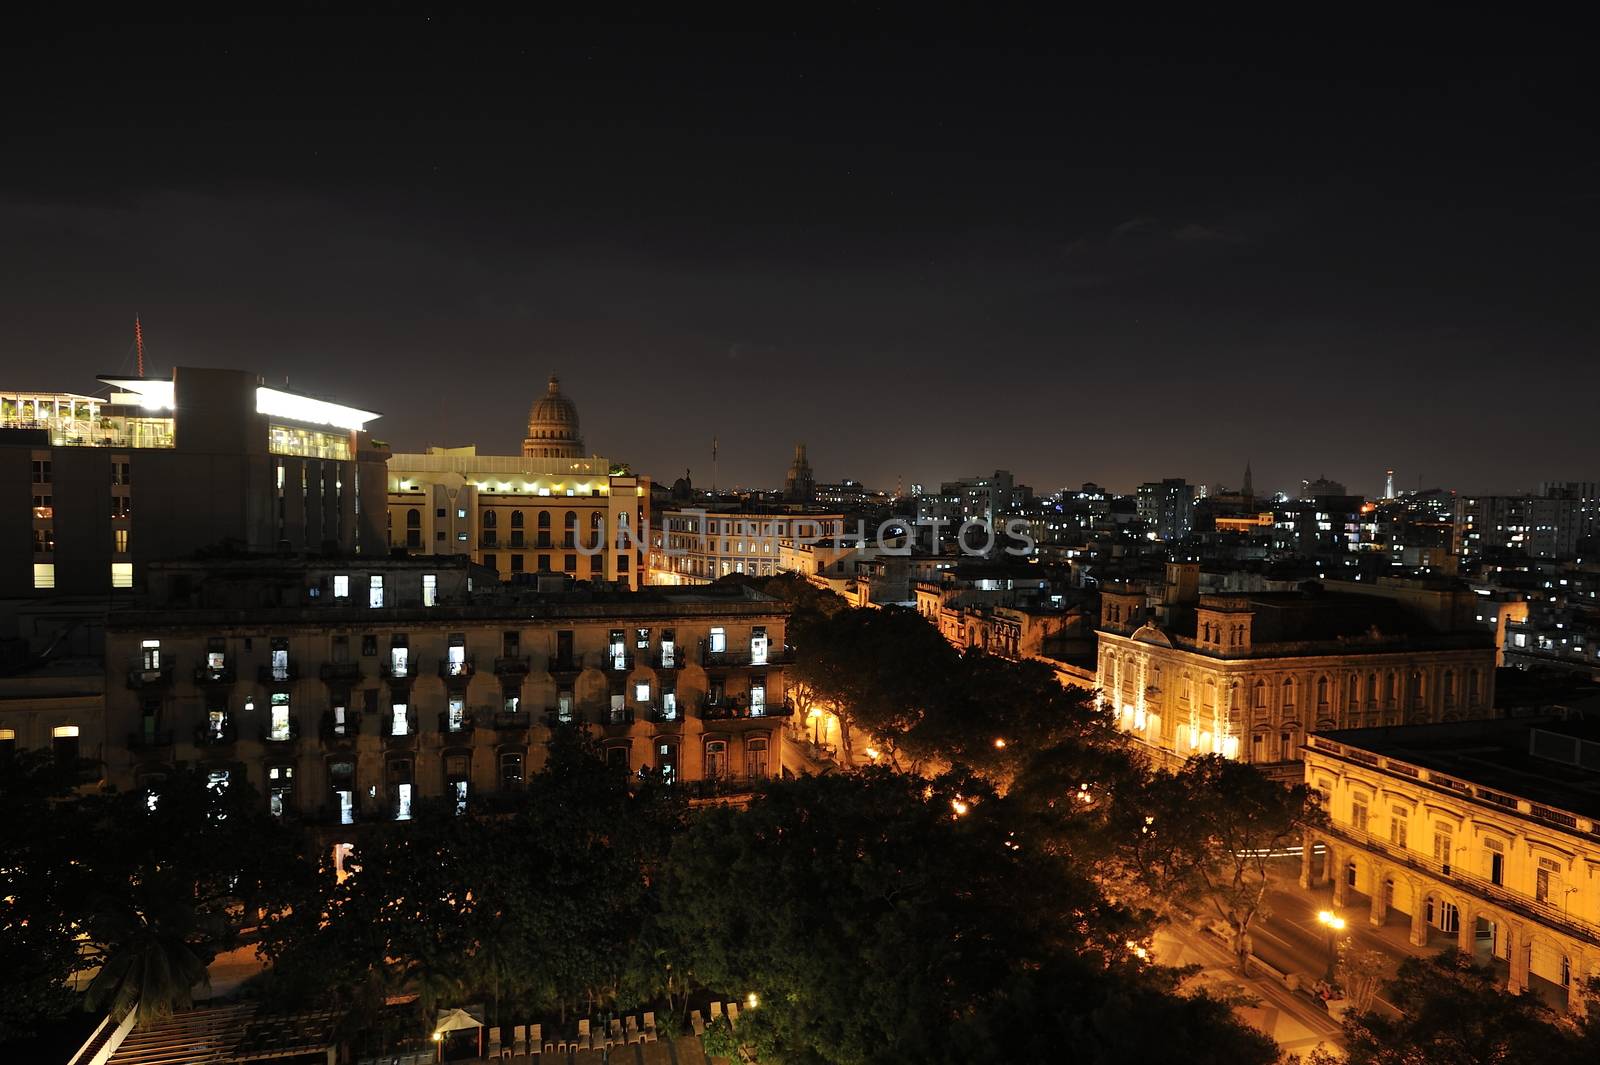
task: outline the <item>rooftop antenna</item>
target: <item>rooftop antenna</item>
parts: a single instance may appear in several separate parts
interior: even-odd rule
[[[144,360],[144,344],[142,332],[142,325],[139,317],[136,312],[135,325],[135,340],[137,356],[137,375],[141,378],[145,377]]]
[[[718,468],[718,439],[714,434],[711,452],[713,463],[713,475],[711,489],[711,495],[715,498],[717,490]]]

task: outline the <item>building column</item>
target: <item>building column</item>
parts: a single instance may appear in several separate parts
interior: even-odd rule
[[[1415,946],[1425,946],[1427,942],[1426,903],[1425,893],[1414,884],[1412,888],[1413,906],[1410,923],[1409,942]]]
[[[1383,926],[1387,911],[1387,901],[1385,897],[1384,882],[1387,876],[1385,868],[1374,862],[1372,869],[1372,878],[1369,913],[1369,924],[1375,927]]]
[[[1309,890],[1313,885],[1313,851],[1315,840],[1308,830],[1302,832],[1303,848],[1300,872],[1298,883],[1302,890]]]
[[[1528,985],[1528,946],[1527,937],[1520,924],[1507,921],[1506,926],[1506,940],[1508,967],[1507,990],[1515,994],[1519,994],[1526,990]]]
[[[1464,954],[1471,956],[1475,945],[1475,936],[1476,914],[1464,903],[1458,906],[1458,950]]]
[[[1333,879],[1333,905],[1342,906],[1346,905],[1348,898],[1348,888],[1344,863],[1344,855],[1342,851],[1336,852],[1331,846],[1328,852],[1328,858],[1331,863],[1331,871]]]

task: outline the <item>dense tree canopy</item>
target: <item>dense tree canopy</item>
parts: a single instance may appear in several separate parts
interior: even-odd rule
[[[1585,1018],[1577,1024],[1552,1012],[1533,994],[1514,995],[1498,984],[1493,971],[1452,948],[1430,958],[1407,958],[1386,987],[1385,996],[1400,1012],[1348,1013],[1344,1025],[1350,1065],[1499,1065],[1503,1063],[1589,1061],[1600,1059],[1600,1025],[1594,1018],[1600,1007],[1600,990],[1592,982],[1583,990],[1588,1006]],[[1318,1065],[1332,1058],[1312,1059]]]
[[[1271,1044],[1235,1022],[1216,1002],[1174,996],[1167,976],[1146,968],[1128,948],[1148,931],[1133,915],[1107,903],[1089,879],[1019,843],[998,797],[945,778],[929,780],[881,768],[855,774],[798,780],[772,788],[747,810],[720,809],[699,818],[675,846],[664,885],[661,923],[679,944],[696,980],[733,997],[755,993],[761,1007],[746,1013],[742,1035],[763,1061],[852,1063],[879,1062],[1170,1061],[1173,1038],[1182,1038],[1192,1061],[1268,1062],[1276,1056]],[[1144,1029],[1152,1016],[1167,1026],[1161,1039]]]
[[[87,1004],[120,1015],[136,1004],[145,1020],[188,1004],[194,984],[203,982],[209,960],[238,943],[240,932],[307,868],[296,834],[268,816],[258,796],[241,780],[223,784],[205,772],[175,771],[153,781],[149,792],[77,795],[77,772],[42,755],[26,753],[0,767],[0,815],[9,827],[0,843],[1,900],[0,956],[16,962],[6,966],[0,1021],[8,1035],[20,1034],[71,1007],[75,999],[63,989],[75,974],[92,974]]]

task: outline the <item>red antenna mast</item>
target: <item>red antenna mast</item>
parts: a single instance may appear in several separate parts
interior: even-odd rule
[[[136,313],[135,328],[135,337],[137,356],[137,372],[139,377],[143,378],[145,374],[144,367],[144,344],[139,316]]]

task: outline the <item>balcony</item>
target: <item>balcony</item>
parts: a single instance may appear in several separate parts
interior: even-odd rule
[[[468,656],[461,660],[453,662],[447,658],[440,660],[437,668],[439,677],[449,682],[455,682],[466,683],[475,673],[475,661],[472,656]]]
[[[530,673],[531,663],[530,656],[499,656],[494,659],[494,671],[497,676],[522,676]]]
[[[531,715],[525,710],[507,711],[502,710],[494,713],[492,720],[492,727],[499,733],[513,733],[526,731],[531,726]]]
[[[552,656],[549,661],[547,669],[550,674],[557,677],[574,676],[581,673],[585,667],[582,654],[572,654],[564,657]]]
[[[319,676],[324,683],[343,687],[358,684],[362,678],[362,671],[360,662],[324,662],[319,667]]]
[[[381,734],[383,743],[386,748],[394,748],[415,749],[417,733],[414,721],[410,723],[408,729],[405,733],[397,735],[394,731],[394,721],[392,713],[383,717]]]
[[[295,682],[299,679],[298,665],[295,661],[291,660],[278,668],[271,665],[265,665],[258,667],[258,682],[264,686],[279,685]]]
[[[566,725],[582,726],[585,721],[583,712],[574,707],[569,713],[567,719],[563,721],[558,710],[554,709],[546,709],[544,716],[544,721],[547,728],[554,729]]]
[[[397,663],[391,660],[383,664],[380,675],[382,679],[392,681],[411,682],[417,677],[417,660],[409,656],[404,663]]]
[[[671,728],[680,727],[684,718],[684,709],[682,705],[675,707],[670,713],[658,704],[652,704],[646,711],[645,716],[648,721],[655,725]]]
[[[346,746],[354,744],[360,732],[361,715],[359,711],[346,709],[343,723],[335,722],[332,709],[323,712],[320,723],[320,735],[324,744],[335,746]]]
[[[705,720],[723,720],[784,718],[794,716],[794,705],[787,700],[766,702],[759,705],[750,705],[744,696],[724,697],[718,700],[703,699],[701,703],[701,717]]]
[[[674,648],[670,661],[666,660],[662,651],[658,649],[652,656],[650,660],[651,667],[658,670],[679,670],[685,668],[688,663],[688,655],[683,648]]]
[[[128,748],[133,751],[145,753],[153,753],[163,751],[174,747],[174,732],[170,730],[152,730],[130,733],[128,737]]]
[[[608,708],[599,713],[599,722],[608,734],[627,731],[635,723],[635,711],[632,707],[615,708]]]
[[[700,799],[713,799],[748,796],[766,783],[770,778],[739,775],[724,775],[695,781],[685,781],[681,783],[682,790],[691,800]]]
[[[198,685],[226,685],[234,683],[236,678],[236,673],[233,663],[225,661],[223,665],[214,667],[207,665],[197,666],[193,672],[193,681]]]
[[[281,747],[297,744],[300,737],[298,720],[291,717],[287,722],[285,727],[274,729],[270,723],[262,725],[259,734],[260,742],[270,747]]]
[[[764,668],[768,666],[788,664],[793,661],[795,650],[791,647],[768,647],[758,662],[753,651],[747,647],[714,652],[702,644],[701,657],[702,665],[709,668]]]
[[[197,726],[193,733],[193,743],[197,748],[216,748],[233,746],[237,739],[237,725],[231,720],[227,720],[218,728],[214,729],[208,725]]]
[[[1331,824],[1324,829],[1328,834],[1424,872],[1441,881],[1454,882],[1466,893],[1516,912],[1537,922],[1560,929],[1594,944],[1600,944],[1600,924],[1570,913],[1551,903],[1463,870],[1455,865],[1445,866],[1434,858],[1345,824]]]
[[[612,651],[607,651],[603,657],[603,669],[608,672],[617,673],[628,673],[634,668],[635,658],[631,653],[619,653]]]
[[[130,668],[127,677],[127,684],[130,689],[145,690],[170,685],[173,671],[173,664],[170,659],[164,664],[157,667],[145,667],[141,661]]]
[[[460,737],[464,736],[471,737],[474,727],[474,716],[469,712],[463,712],[459,724],[452,725],[448,711],[441,711],[438,715],[438,730],[441,735]]]

